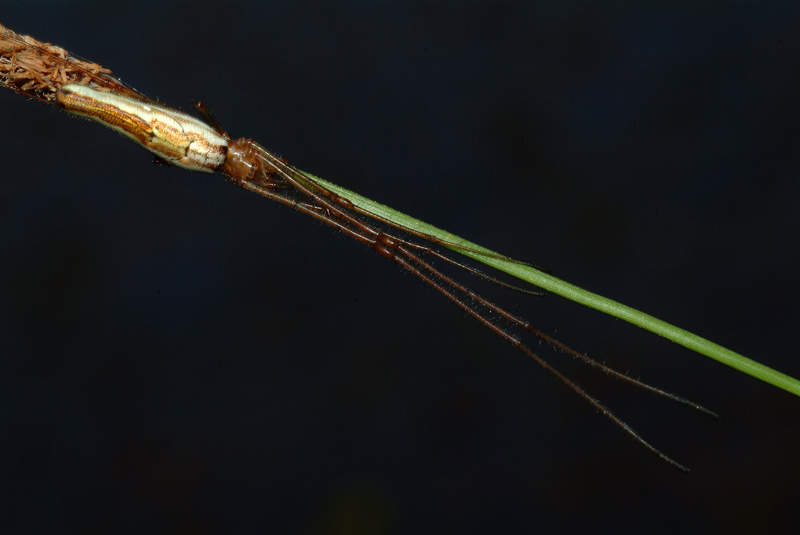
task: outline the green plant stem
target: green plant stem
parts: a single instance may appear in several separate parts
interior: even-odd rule
[[[622,304],[583,289],[529,266],[525,265],[421,221],[324,180],[314,177],[320,184],[352,202],[359,207],[403,227],[432,236],[441,241],[444,247],[548,291],[581,304],[638,326],[751,376],[794,394],[800,397],[800,381],[752,360],[692,333]]]

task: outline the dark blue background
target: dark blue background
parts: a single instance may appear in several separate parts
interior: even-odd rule
[[[718,423],[608,379],[542,347],[541,354],[572,375],[657,446],[694,470],[688,477],[659,462],[563,386],[407,273],[323,226],[209,175],[151,166],[149,155],[123,138],[7,91],[0,91],[0,341],[0,522],[4,533],[529,533],[535,531],[618,533],[787,533],[800,525],[796,496],[800,490],[800,399],[644,332],[556,297],[534,298],[491,289],[490,295],[582,352],[718,410]],[[175,107],[202,97],[233,136],[251,136],[304,169],[496,250],[548,267],[564,279],[643,310],[797,377],[800,166],[800,6],[795,2],[414,2],[256,2],[6,2],[0,22],[110,67],[128,84]]]

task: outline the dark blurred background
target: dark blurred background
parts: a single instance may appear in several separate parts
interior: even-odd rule
[[[407,273],[318,223],[211,176],[152,166],[150,155],[118,135],[7,91],[0,91],[0,341],[0,528],[5,533],[528,533],[535,531],[614,533],[789,533],[800,527],[800,399],[638,329],[554,296],[535,298],[489,288],[490,296],[582,352],[720,412],[716,422],[585,369],[531,339],[530,343],[664,451],[694,470],[686,477],[653,457],[550,376]],[[339,3],[261,0],[245,2],[5,2],[0,23],[105,65],[134,88],[185,110],[202,97],[233,136],[252,136],[299,167],[496,250],[548,267],[558,276],[676,324],[798,378],[800,199],[800,4],[793,2],[382,1]]]

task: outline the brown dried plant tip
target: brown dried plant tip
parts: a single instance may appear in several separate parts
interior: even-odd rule
[[[27,96],[49,104],[55,104],[55,96],[61,87],[68,84],[77,84],[84,85],[103,91],[114,91],[141,100],[143,96],[110,75],[111,71],[96,63],[86,61],[72,55],[61,47],[39,41],[30,36],[20,35],[0,24],[0,85]]]

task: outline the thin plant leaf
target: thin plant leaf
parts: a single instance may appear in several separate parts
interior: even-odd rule
[[[313,177],[319,183],[361,208],[400,226],[432,236],[442,241],[444,247],[550,292],[635,325],[668,339],[689,349],[800,397],[800,381],[692,333],[640,311],[573,285],[535,268],[521,263],[426,223],[317,177]]]

